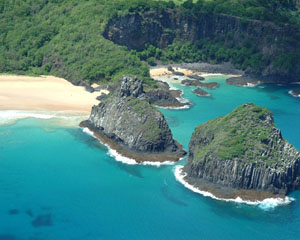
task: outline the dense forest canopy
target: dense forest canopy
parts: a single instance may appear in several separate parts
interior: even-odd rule
[[[170,62],[214,61],[221,62],[230,60],[242,67],[250,66],[254,68],[260,68],[263,61],[268,59],[263,59],[252,45],[243,49],[237,49],[233,46],[224,46],[219,41],[211,42],[205,39],[195,44],[189,42],[175,43],[166,49],[157,49],[150,46],[142,52],[130,51],[125,47],[119,46],[104,38],[102,34],[109,19],[130,13],[164,9],[169,8],[184,11],[188,14],[197,16],[200,12],[220,13],[265,21],[271,21],[278,25],[288,25],[295,28],[299,27],[299,9],[296,0],[202,0],[194,1],[190,0],[184,1],[126,0],[14,0],[10,1],[0,0],[0,72],[8,72],[22,74],[51,74],[63,77],[78,85],[80,81],[95,82],[113,82],[118,80],[122,74],[137,75],[149,82],[149,68],[147,62],[153,65],[157,59],[165,63]],[[298,61],[298,55],[291,56],[293,61]]]

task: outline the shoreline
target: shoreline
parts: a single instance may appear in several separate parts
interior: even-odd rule
[[[80,127],[84,129],[86,128],[85,132],[87,132],[91,135],[97,139],[103,144],[109,148],[111,153],[117,161],[121,161],[120,158],[124,158],[122,162],[130,164],[135,164],[160,165],[165,164],[169,165],[179,161],[186,155],[180,152],[174,153],[145,153],[143,154],[129,150],[126,150],[126,147],[121,146],[113,140],[102,134],[96,129],[92,126],[86,121],[84,121],[79,124]],[[176,143],[179,148],[179,151],[183,150],[183,148],[177,141]]]
[[[85,88],[81,86],[76,86],[64,79],[52,76],[41,76],[37,77],[29,76],[12,75],[0,74],[0,110],[38,111],[81,111],[90,112],[92,106],[100,102],[95,98],[99,96],[103,93],[108,93],[107,89],[99,92],[95,92],[91,93],[85,90]]]
[[[296,199],[286,196],[278,197],[270,195],[265,197],[261,199],[243,199],[243,195],[241,194],[237,196],[233,197],[231,196],[229,197],[219,196],[214,193],[216,192],[210,191],[212,189],[206,189],[202,190],[198,188],[198,187],[191,184],[186,180],[186,175],[183,171],[184,166],[180,165],[177,165],[174,169],[174,174],[177,181],[181,183],[184,187],[196,193],[200,194],[205,197],[209,197],[216,200],[228,202],[241,203],[251,205],[255,205],[260,207],[264,209],[265,208],[273,208],[280,205],[285,205],[289,204]]]
[[[70,127],[78,126],[79,122],[85,119],[89,116],[89,112],[85,111],[65,110],[61,111],[31,110],[0,110],[0,126],[13,124],[20,120],[27,119],[32,118],[30,119],[52,120],[59,121],[59,124],[65,126],[72,126]]]
[[[200,76],[203,77],[211,76],[226,75],[230,77],[241,77],[244,73],[245,72],[234,68],[231,64],[227,63],[221,64],[196,63],[181,63],[183,64],[178,64],[158,65],[150,68],[150,76],[153,78],[159,76],[174,75],[174,73],[168,70],[169,65],[170,66],[175,70],[184,74],[185,78],[187,75],[191,75],[195,74]]]

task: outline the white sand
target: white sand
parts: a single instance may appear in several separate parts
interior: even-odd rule
[[[154,68],[150,69],[150,76],[153,78],[154,77],[168,75],[172,75],[174,74],[170,71],[168,71],[167,67],[162,67],[158,68]],[[174,68],[175,71],[178,71],[184,73],[185,75],[189,75],[195,73],[192,71],[187,69],[181,68]]]
[[[92,106],[100,102],[95,98],[101,94],[101,92],[88,93],[83,87],[73,85],[65,79],[59,78],[52,76],[42,76],[38,77],[7,75],[0,75],[0,110],[39,110],[62,111],[66,110],[85,111],[90,111]],[[102,92],[108,93],[107,89]]]
[[[198,75],[204,77],[214,76],[225,75],[229,77],[239,77],[242,75],[225,74],[217,73],[213,73],[199,72],[193,71],[189,69],[181,68],[176,68],[175,66],[174,70],[177,71],[182,72],[185,76],[190,75]],[[154,68],[150,69],[150,76],[153,78],[161,76],[172,75],[174,74],[170,71],[168,71],[167,67],[160,67],[158,68]]]

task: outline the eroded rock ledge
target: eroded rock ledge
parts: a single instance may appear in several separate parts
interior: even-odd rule
[[[232,198],[241,197],[245,200],[262,200],[268,197],[282,197],[294,190],[300,189],[300,153],[282,137],[280,130],[275,127],[272,114],[269,110],[252,104],[245,104],[236,109],[231,113],[223,117],[218,118],[196,127],[189,144],[189,159],[183,170],[187,175],[185,179],[186,181],[202,190],[211,192],[218,197],[227,198]]]
[[[91,114],[88,120],[81,123],[80,126],[89,128],[99,139],[124,156],[134,159],[138,162],[149,161],[155,161],[159,162],[168,161],[177,161],[186,154],[181,145],[173,139],[172,134],[164,117],[156,108],[149,103],[149,99],[144,92],[142,82],[135,78],[123,77],[121,85],[114,93],[107,97],[97,106],[93,106]]]

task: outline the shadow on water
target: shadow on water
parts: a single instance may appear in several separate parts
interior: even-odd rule
[[[79,141],[84,143],[88,145],[89,147],[94,148],[98,148],[104,151],[107,149],[106,146],[105,146],[98,141],[98,140],[84,132],[83,132],[81,128],[66,128],[65,131],[67,132],[75,138],[79,140]]]
[[[177,205],[182,206],[188,206],[188,204],[186,202],[182,201],[174,196],[170,190],[167,182],[166,181],[165,179],[164,181],[164,185],[160,187],[162,195],[169,201]]]
[[[166,121],[167,121],[170,127],[176,127],[180,125],[180,122],[178,118],[174,117],[166,117]]]
[[[95,148],[106,153],[107,155],[108,149],[108,148],[96,139],[88,134],[83,132],[81,128],[77,128],[75,129],[66,129],[66,131],[80,141],[86,144],[91,148]],[[143,176],[140,171],[140,170],[137,165],[131,165],[116,161],[113,157],[106,155],[102,160],[107,162],[113,165],[123,171],[127,172],[129,175],[140,178],[143,178]]]

